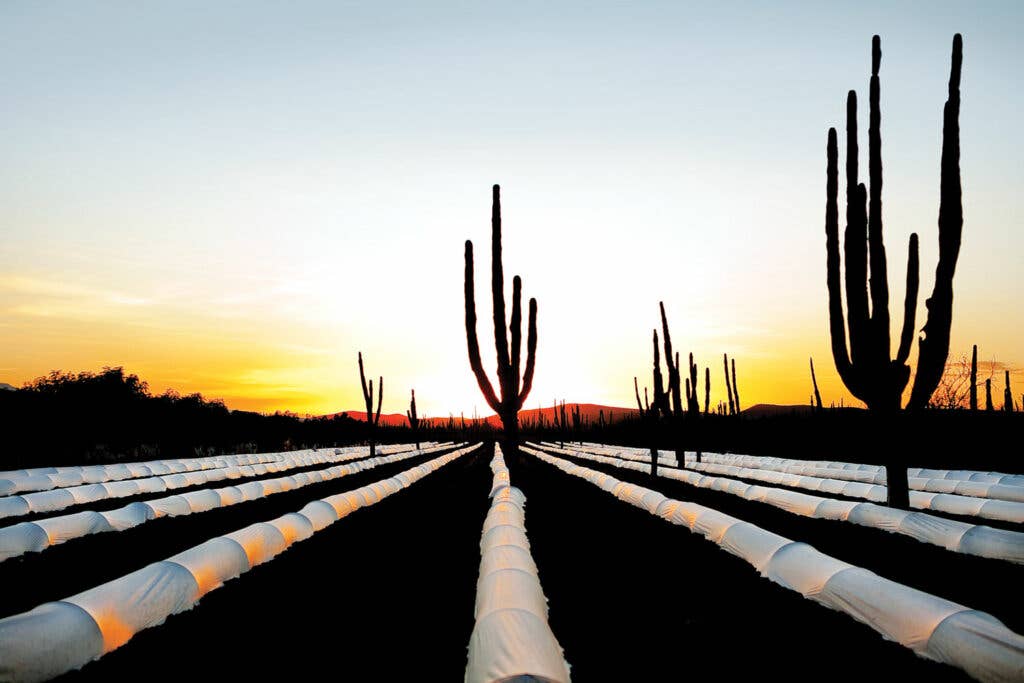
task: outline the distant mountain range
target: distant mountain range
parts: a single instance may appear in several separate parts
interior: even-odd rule
[[[19,390],[15,387],[9,384],[0,382],[0,390],[14,391]]]
[[[595,404],[565,404],[566,414],[571,423],[573,409],[578,405],[582,416],[592,424],[597,422],[602,411],[607,422],[617,422],[627,417],[635,417],[639,411],[635,409]],[[808,404],[793,405],[757,404],[742,411],[743,416],[757,418],[810,413],[812,409]],[[551,407],[546,408],[527,409],[520,412],[520,422],[525,424],[537,421],[539,414],[547,425],[552,423],[555,409]],[[408,426],[408,420],[404,414],[382,414],[380,420],[382,426]],[[500,428],[500,421],[497,415],[491,415],[477,420]],[[366,421],[366,413],[362,411],[344,411],[351,419]],[[446,423],[449,417],[429,416],[426,420]],[[454,419],[457,425],[461,423],[461,416],[455,415]],[[474,418],[466,418],[467,425],[473,425]]]

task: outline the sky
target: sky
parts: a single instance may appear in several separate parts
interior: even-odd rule
[[[502,184],[506,285],[516,273],[539,304],[537,372],[527,408],[562,400],[633,406],[633,376],[650,381],[652,328],[659,325],[658,301],[666,304],[675,347],[712,369],[712,403],[724,397],[721,353],[735,357],[742,403],[807,403],[811,390],[807,359],[813,355],[824,400],[857,404],[838,380],[829,350],[823,228],[826,130],[844,130],[846,91],[861,94],[862,171],[866,171],[866,128],[871,36],[880,33],[885,230],[895,333],[899,337],[908,234],[921,237],[920,327],[935,276],[942,118],[953,33],[964,34],[961,129],[965,224],[956,278],[951,358],[963,357],[978,343],[980,359],[1015,370],[1018,395],[1024,388],[1024,315],[1019,296],[1024,254],[1020,192],[1024,182],[1024,55],[1018,35],[1024,9],[1020,3],[636,3],[146,2],[64,3],[4,2],[0,7],[0,249],[0,382],[19,385],[52,370],[92,370],[119,365],[149,381],[152,390],[198,391],[238,409],[321,414],[362,407],[356,356],[362,350],[369,374],[385,376],[384,412],[403,412],[414,387],[421,416],[489,414],[467,362],[462,291],[464,239],[476,244],[480,352],[493,371],[488,251],[491,185]]]

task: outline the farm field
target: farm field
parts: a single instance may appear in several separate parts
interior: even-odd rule
[[[560,469],[558,462],[578,464],[680,500],[734,516],[900,583],[993,615],[1007,625],[996,650],[954,633],[962,661],[995,663],[991,671],[975,668],[971,673],[983,680],[1008,680],[1006,673],[1024,665],[1021,611],[1005,598],[1021,578],[1021,564],[958,553],[896,534],[839,520],[811,519],[734,495],[639,471],[644,450],[570,443],[524,446],[501,461],[508,469],[492,476],[500,449],[492,444],[426,446],[427,452],[391,448],[403,461],[380,464],[339,478],[208,511],[165,516],[123,531],[90,534],[0,562],[0,580],[22,590],[5,593],[0,623],[0,672],[14,680],[34,680],[33,667],[48,667],[47,652],[25,642],[23,634],[39,628],[14,615],[110,581],[223,534],[308,508],[310,502],[358,489],[453,453],[454,459],[407,487],[349,513],[208,593],[184,612],[157,614],[168,603],[133,591],[110,591],[103,597],[106,613],[132,623],[133,614],[149,615],[130,640],[80,669],[66,672],[68,680],[126,679],[173,650],[190,654],[162,662],[157,678],[187,677],[200,660],[209,676],[280,676],[317,672],[337,656],[339,633],[344,633],[346,665],[350,670],[390,677],[458,680],[466,671],[476,601],[515,611],[507,602],[522,592],[498,576],[495,597],[479,598],[480,533],[509,522],[484,523],[487,510],[507,481],[525,496],[525,552],[533,557],[555,646],[536,646],[540,652],[561,648],[574,680],[654,678],[693,657],[721,663],[737,678],[784,671],[793,680],[813,680],[842,660],[844,676],[866,679],[882,669],[895,675],[957,681],[969,677],[960,669],[923,658],[844,613],[823,606],[763,577],[747,562],[684,526],[666,521]],[[544,634],[527,628],[524,642],[511,637],[501,619],[472,649],[477,662],[513,660]],[[82,636],[59,629],[47,632],[51,648],[66,649]],[[111,626],[87,599],[88,610],[108,639]],[[240,656],[257,645],[293,655]],[[673,455],[665,454],[660,472],[672,471]],[[347,461],[369,460],[351,448]],[[729,658],[741,642],[746,656]],[[623,453],[618,460],[597,453]]]

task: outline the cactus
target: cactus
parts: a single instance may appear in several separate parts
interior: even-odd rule
[[[970,375],[970,411],[977,411],[978,407],[977,380],[977,345],[973,345]]]
[[[671,411],[669,403],[669,394],[665,391],[660,364],[660,356],[657,330],[653,330],[653,367],[652,371],[654,400],[653,406],[655,410],[655,414],[659,413],[666,418],[671,415]],[[671,370],[670,359],[666,356],[666,362]]]
[[[994,410],[994,405],[992,397],[991,384],[991,378],[985,379],[986,395],[986,411],[990,412]]]
[[[358,362],[362,391],[365,403],[367,420],[369,427],[370,457],[375,457],[375,437],[380,418],[383,393],[383,379],[381,375],[379,378],[377,408],[375,416],[372,409],[374,389],[372,378],[367,385],[365,377],[363,359],[360,351],[358,354]]]
[[[414,388],[411,391],[411,396],[410,407],[406,413],[413,435],[416,447],[416,450],[420,450],[420,444],[418,430],[419,423],[420,421],[417,414]]]
[[[732,386],[733,398],[735,405],[735,410],[737,415],[741,413],[740,398],[738,392],[738,386],[736,372],[735,358],[731,359],[732,381]]]
[[[835,128],[829,128],[827,144],[826,252],[828,303],[832,352],[837,371],[849,391],[873,410],[893,414],[901,409],[901,398],[911,376],[908,361],[913,338],[919,281],[918,235],[910,235],[903,326],[896,358],[891,360],[887,271],[882,225],[881,200],[882,176],[879,93],[880,39],[876,34],[872,43],[872,74],[870,82],[869,157],[870,193],[858,180],[858,163],[856,93],[850,90],[847,101],[846,217],[847,226],[844,238],[846,299],[849,330],[849,351],[843,315],[838,234],[838,148]],[[962,58],[962,37],[954,35],[947,102],[944,106],[939,218],[939,259],[932,296],[925,302],[929,313],[919,343],[918,366],[907,409],[922,409],[927,405],[943,374],[948,356],[952,311],[952,281],[960,248],[963,217],[959,168],[959,86]],[[909,507],[906,468],[894,459],[887,463],[889,506],[903,508]]]
[[[1009,370],[1005,370],[1005,380],[1004,401],[1003,410],[1006,412],[1014,412],[1014,403],[1010,386],[1010,375]]]
[[[571,413],[576,440],[581,443],[581,431],[583,427],[583,421],[579,404],[577,403],[571,408]]]
[[[822,408],[822,401],[816,380],[815,370],[814,369],[813,358],[810,358],[810,368],[813,390],[813,395],[811,401],[811,407],[820,411]]]
[[[902,395],[909,381],[910,369],[907,364],[913,337],[919,277],[917,234],[910,235],[903,328],[896,357],[891,361],[886,258],[882,235],[881,193],[882,179],[879,95],[880,38],[874,35],[872,49],[872,73],[870,85],[869,162],[870,194],[858,180],[856,94],[850,90],[847,103],[847,226],[845,236],[847,317],[849,325],[849,353],[843,315],[838,237],[838,154],[835,128],[829,128],[827,150],[826,236],[830,332],[834,360],[841,379],[854,396],[865,402],[870,410],[899,411]],[[944,111],[939,220],[939,260],[933,294],[926,302],[928,318],[919,341],[918,367],[907,408],[923,409],[940,381],[948,355],[952,310],[952,282],[960,247],[963,218],[959,169],[959,86],[962,58],[962,40],[959,34],[954,37],[948,96]],[[871,310],[869,315],[868,286],[870,286]]]
[[[663,302],[659,302],[659,306],[662,324],[666,362],[669,375],[669,390],[672,400],[672,412],[677,417],[681,417],[683,412],[680,380],[679,359],[678,352],[673,357],[672,343]]]
[[[728,399],[728,415],[734,415],[736,412],[733,400],[733,390],[730,381],[728,355],[723,353],[723,361],[726,384]]]
[[[522,310],[521,312],[521,279],[517,274],[513,279],[513,295],[511,319],[506,330],[503,270],[501,254],[501,230],[500,187],[494,184],[492,198],[492,279],[493,321],[497,358],[500,399],[496,394],[482,366],[476,330],[473,248],[471,240],[465,242],[465,323],[470,364],[486,401],[500,418],[508,446],[514,450],[518,440],[518,415],[532,387],[537,343],[537,302],[533,297],[529,301],[529,311],[526,367],[520,384]],[[511,333],[511,348],[509,342],[509,333]]]
[[[710,368],[706,366],[705,371],[705,390],[704,413],[705,415],[709,413],[710,401],[710,384],[711,386]]]

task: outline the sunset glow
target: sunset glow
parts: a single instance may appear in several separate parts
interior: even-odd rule
[[[420,8],[353,7],[313,2],[304,13],[285,6],[173,3],[146,14],[132,4],[25,4],[0,7],[0,56],[12,69],[2,78],[4,149],[0,165],[0,381],[18,386],[48,372],[120,366],[148,381],[152,391],[200,392],[238,409],[320,414],[362,409],[356,354],[363,351],[368,377],[385,376],[384,413],[404,412],[414,387],[421,418],[489,414],[466,360],[462,289],[462,241],[470,238],[482,254],[489,242],[490,186],[502,184],[506,287],[515,273],[539,304],[537,370],[527,409],[561,400],[633,407],[633,375],[650,384],[651,336],[664,300],[676,349],[712,369],[712,407],[725,396],[721,354],[735,358],[742,405],[805,403],[811,392],[808,358],[813,356],[824,401],[857,405],[835,373],[829,349],[825,283],[825,136],[829,125],[842,131],[846,90],[857,89],[865,121],[871,34],[884,30],[881,85],[885,224],[892,302],[902,302],[908,235],[921,235],[920,328],[936,265],[941,119],[953,32],[964,34],[962,169],[965,222],[955,289],[951,361],[978,347],[1001,394],[1003,367],[1024,392],[1024,313],[1018,301],[1024,256],[1020,207],[1024,54],[1018,44],[1022,10],[1014,3],[928,5],[928,11],[877,4],[849,11],[803,4],[765,8],[753,3],[699,11],[674,4]],[[495,376],[486,267],[477,266],[478,327],[485,365]],[[903,317],[893,304],[894,331]]]

